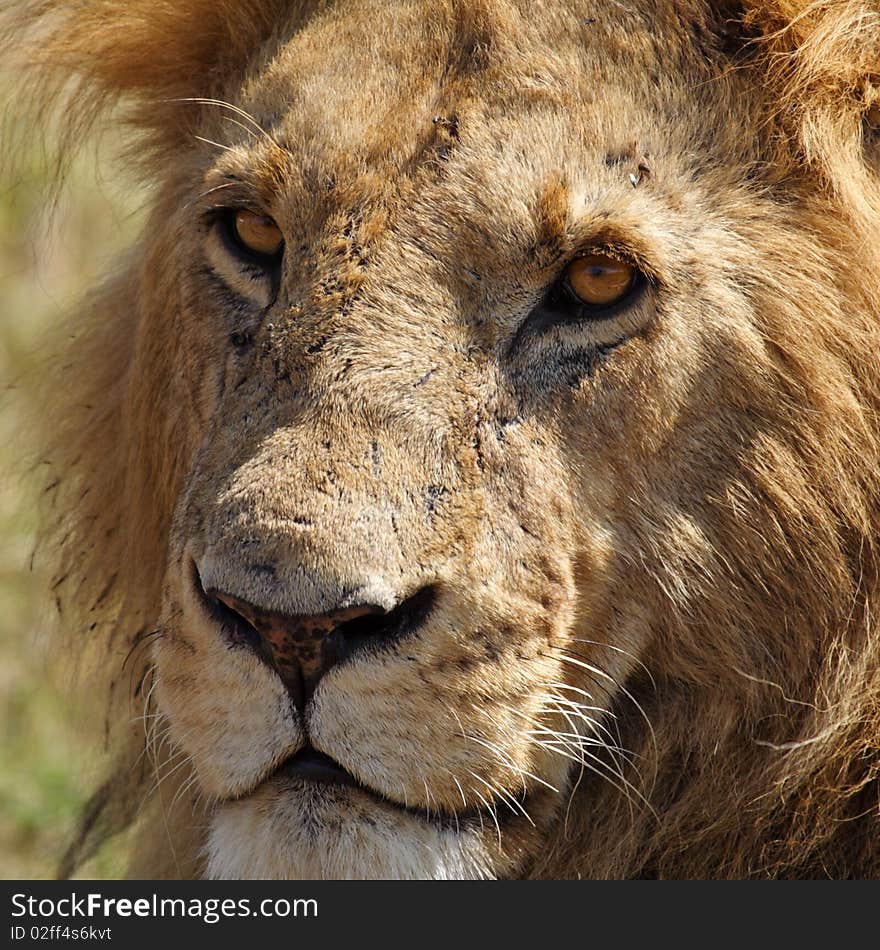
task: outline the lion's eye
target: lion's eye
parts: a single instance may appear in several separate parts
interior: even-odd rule
[[[650,277],[637,266],[612,252],[600,248],[583,253],[571,260],[527,318],[519,333],[537,333],[550,328],[570,327],[584,329],[591,325],[590,338],[595,345],[607,333],[617,340],[626,331],[621,321],[626,321],[628,313],[636,321],[639,310],[637,306],[644,292],[652,283]]]
[[[283,234],[272,218],[247,210],[237,210],[230,217],[230,229],[237,244],[252,255],[269,260],[277,257],[283,246]]]
[[[621,301],[630,293],[636,281],[637,270],[632,265],[602,253],[593,253],[574,259],[565,270],[563,277],[566,287],[577,300],[588,307],[601,308],[611,306]]]
[[[267,215],[243,208],[228,207],[209,210],[205,216],[205,255],[209,271],[239,297],[265,309],[273,303],[281,286],[282,266],[285,243],[282,232],[275,220]]]

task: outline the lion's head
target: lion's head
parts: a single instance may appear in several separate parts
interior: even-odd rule
[[[60,554],[55,587],[72,640],[90,643],[111,686],[109,723],[121,749],[117,770],[92,803],[74,854],[84,854],[159,785],[141,818],[138,873],[269,877],[744,876],[878,873],[880,433],[880,11],[872,1],[708,3],[698,0],[527,3],[514,0],[154,3],[94,1],[33,6],[16,20],[32,33],[49,95],[72,70],[79,78],[69,107],[126,103],[138,131],[133,150],[155,190],[143,239],[77,318],[75,340],[65,345],[49,436],[51,535]]]

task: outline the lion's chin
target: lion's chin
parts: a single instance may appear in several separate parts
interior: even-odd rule
[[[483,879],[494,877],[481,828],[465,822],[454,828],[447,823],[433,822],[377,800],[359,788],[323,785],[288,779],[264,783],[249,797],[224,803],[213,813],[206,847],[207,875],[213,879]]]

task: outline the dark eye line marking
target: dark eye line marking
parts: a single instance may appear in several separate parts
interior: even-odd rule
[[[245,313],[251,315],[258,311],[263,312],[268,309],[274,302],[274,295],[269,307],[263,307],[252,299],[240,293],[230,286],[225,279],[208,264],[200,268],[199,272],[203,278],[210,282],[213,294],[223,298],[221,303],[229,309],[237,313]]]
[[[583,348],[564,356],[560,361],[560,365],[566,377],[565,382],[572,389],[578,389],[584,378],[592,378],[598,370],[614,351],[637,338],[640,334],[637,332],[621,337],[609,343],[601,344],[591,348]]]
[[[539,371],[546,380],[546,385],[551,387],[563,385],[573,390],[577,390],[585,378],[592,379],[614,351],[643,336],[643,331],[635,331],[610,342],[592,345],[584,344],[567,349],[561,353],[556,353],[550,366],[543,366]],[[530,371],[520,368],[514,371],[517,379],[523,380]]]

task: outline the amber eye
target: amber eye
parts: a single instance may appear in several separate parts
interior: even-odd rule
[[[576,259],[569,264],[564,274],[565,284],[579,301],[589,306],[602,307],[609,306],[622,300],[632,289],[638,272],[633,266],[608,255],[600,253],[592,253]]]
[[[231,225],[237,242],[246,250],[260,257],[271,258],[276,256],[281,249],[283,242],[283,235],[275,222],[270,217],[246,210],[237,210],[233,215]]]

